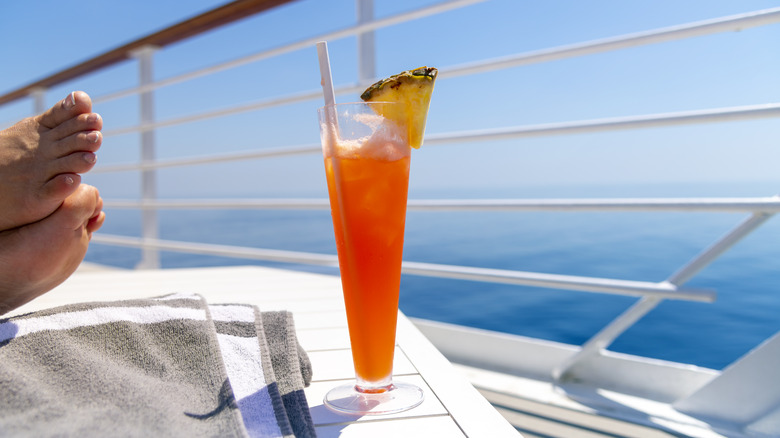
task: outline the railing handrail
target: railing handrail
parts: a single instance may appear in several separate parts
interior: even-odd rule
[[[730,198],[583,198],[561,199],[546,198],[540,199],[410,199],[407,204],[407,209],[411,211],[615,211],[632,212],[637,211],[676,212],[767,213],[780,213],[780,196],[768,197]],[[174,199],[147,201],[114,199],[104,202],[105,207],[121,209],[276,209],[290,210],[294,209],[325,210],[331,209],[327,198],[251,198],[223,199]]]
[[[237,0],[208,11],[108,51],[9,92],[0,97],[0,106],[28,96],[37,89],[45,89],[110,66],[132,58],[132,53],[146,46],[164,47],[227,24],[273,8],[293,0]]]

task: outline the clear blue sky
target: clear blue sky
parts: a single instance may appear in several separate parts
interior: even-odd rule
[[[780,24],[733,33],[721,34],[438,81],[429,115],[428,134],[477,129],[780,102],[780,49]],[[412,194],[452,187],[479,188],[481,196],[503,196],[513,189],[525,196],[538,186],[643,183],[758,182],[756,196],[780,193],[780,119],[760,121],[529,139],[423,148],[413,158]],[[377,32],[377,74],[383,76],[425,64],[442,68],[501,56],[774,7],[776,2],[751,0],[532,1],[491,0]],[[158,1],[47,0],[37,1],[8,0],[0,3],[0,94],[226,2],[214,0]],[[354,22],[353,0],[304,0],[170,47],[156,55],[155,78],[162,79],[334,30]],[[314,47],[157,91],[157,118],[161,120],[319,88],[316,53]],[[322,102],[310,102],[162,129],[157,133],[158,155],[163,158],[318,143],[315,110]],[[237,164],[225,164],[163,171],[161,196],[231,196],[264,194],[269,187],[315,195],[325,193],[321,158],[308,156]],[[82,89],[96,97],[133,86],[137,80],[136,63],[129,62],[51,90],[46,97],[50,105],[73,89]],[[356,77],[354,38],[330,41],[335,85],[352,83]],[[100,164],[138,160],[138,135],[107,136],[98,158]],[[128,98],[97,105],[108,131],[137,123],[136,99]],[[85,180],[99,186],[105,197],[127,197],[136,193],[137,177],[125,173],[119,176],[89,175]],[[437,1],[376,0],[376,15],[381,18]],[[28,114],[33,105],[26,100],[0,109],[0,125]],[[354,100],[356,96],[338,96],[340,101]]]

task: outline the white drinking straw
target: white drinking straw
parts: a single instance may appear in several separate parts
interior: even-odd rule
[[[335,105],[335,97],[331,73],[327,44],[324,40],[316,43],[319,61],[319,66],[321,74],[321,84],[323,89],[325,104],[326,106]]]
[[[332,79],[327,44],[324,40],[316,43],[318,54],[321,77],[321,84],[323,89],[325,104],[324,110],[326,117],[329,140],[329,147],[325,147],[325,143],[323,143],[324,148],[323,151],[328,155],[334,151],[330,148],[335,148],[336,140],[338,136],[338,120],[335,105],[335,94]],[[338,170],[334,168],[334,173]]]
[[[326,158],[331,154],[335,153],[336,143],[338,136],[338,119],[335,104],[335,94],[334,92],[327,46],[327,42],[323,41],[316,43],[318,54],[321,77],[321,84],[323,89],[325,104],[324,110],[326,115],[328,141],[323,141],[323,153]],[[340,160],[332,160],[333,172],[335,181],[340,181]],[[337,202],[335,207],[334,214],[337,210],[343,224],[345,215],[343,203]],[[345,228],[343,231],[346,239],[348,230]]]

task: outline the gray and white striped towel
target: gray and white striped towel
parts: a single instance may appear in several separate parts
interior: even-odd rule
[[[311,382],[311,364],[298,344],[291,315],[287,312],[260,312],[256,307],[247,305],[210,305],[199,295],[175,294],[153,299],[75,304],[0,320],[0,436],[135,436],[316,437],[303,390]]]

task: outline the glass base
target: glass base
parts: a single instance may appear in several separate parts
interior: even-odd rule
[[[392,383],[388,389],[378,392],[362,392],[353,384],[342,385],[331,390],[327,393],[324,399],[325,406],[334,411],[354,415],[385,415],[400,412],[411,409],[421,404],[424,398],[423,391],[417,386],[406,383]]]

